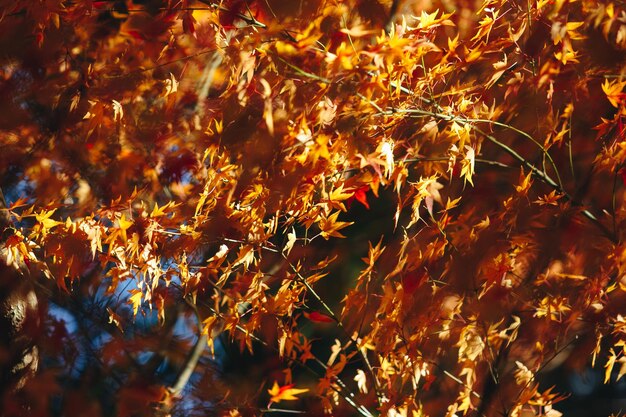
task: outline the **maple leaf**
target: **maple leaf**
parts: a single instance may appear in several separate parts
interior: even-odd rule
[[[448,14],[443,14],[437,19],[438,9],[429,14],[425,11],[423,9],[419,18],[419,22],[418,29],[425,29],[439,24],[451,26],[455,25],[447,18],[452,17],[452,13]]]
[[[626,81],[616,81],[611,82],[607,78],[602,85],[602,89],[610,103],[615,107],[618,108],[620,104],[626,99],[626,95],[622,92],[626,86]]]
[[[56,209],[51,209],[53,210],[42,211],[35,216],[37,221],[38,221],[42,228],[42,232],[45,234],[47,231],[63,223],[49,218],[55,213]]]
[[[142,303],[142,298],[143,294],[140,290],[136,289],[132,289],[134,290],[130,290],[131,295],[128,302],[132,305],[133,311],[133,315],[136,316],[139,309]]]
[[[476,34],[471,40],[474,41],[479,39],[485,37],[487,42],[494,24],[498,17],[500,11],[498,10],[490,9],[491,16],[484,16],[482,20],[479,23],[479,28]]]
[[[346,208],[342,201],[348,200],[354,195],[349,191],[344,191],[343,185],[339,186],[331,191],[328,197],[330,207],[339,209],[346,212]]]
[[[352,200],[356,200],[358,201],[364,206],[368,209],[370,209],[369,202],[368,204],[367,197],[367,192],[369,191],[370,187],[367,185],[363,185],[354,190],[353,195],[348,199],[348,203],[351,203]]]
[[[338,216],[340,212],[336,210],[336,212],[327,217],[323,217],[318,223],[318,225],[321,230],[321,235],[327,240],[331,237],[335,237],[344,238],[345,236],[338,232],[340,230],[353,224],[353,222],[341,222],[337,221]]]
[[[403,275],[402,280],[402,286],[406,294],[411,294],[415,292],[428,278],[428,274],[426,270],[422,269],[423,270],[412,271],[407,273]]]
[[[271,389],[267,390],[271,397],[270,400],[270,405],[273,403],[277,403],[281,401],[289,401],[298,400],[297,395],[304,393],[309,391],[309,389],[302,389],[294,388],[294,384],[290,384],[280,387],[276,381],[275,381]]]
[[[527,195],[528,192],[532,184],[532,171],[525,175],[522,167],[521,170],[519,178],[519,185],[516,185],[515,188],[518,193],[522,195]]]
[[[312,312],[304,312],[304,316],[308,319],[313,322],[324,323],[332,323],[336,321],[331,317],[313,310]]]
[[[564,65],[566,65],[571,62],[572,63],[579,63],[579,55],[578,51],[575,51],[568,47],[564,47],[561,51],[555,52],[554,57]]]
[[[562,198],[564,196],[555,190],[554,190],[550,192],[550,193],[538,198],[535,202],[536,204],[544,206],[547,205],[557,206],[558,204],[558,200]]]
[[[121,231],[121,235],[124,242],[128,242],[127,234],[127,230],[134,224],[132,218],[131,220],[127,220],[124,213],[123,213],[121,217],[118,219],[119,229]]]

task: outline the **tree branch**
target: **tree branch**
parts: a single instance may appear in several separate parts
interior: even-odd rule
[[[196,306],[186,299],[187,304],[192,308],[196,316],[198,324],[198,337],[184,364],[180,370],[175,382],[169,389],[169,391],[172,397],[178,397],[182,392],[192,375],[207,345],[207,335],[203,334],[202,329],[202,320]],[[166,401],[168,402],[163,402],[157,414],[159,416],[165,416],[169,415],[174,405],[174,401]]]

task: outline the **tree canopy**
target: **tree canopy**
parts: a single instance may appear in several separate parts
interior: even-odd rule
[[[626,169],[626,7],[620,2],[581,0],[431,0],[409,1],[154,0],[66,1],[3,0],[0,4],[0,136],[1,255],[0,270],[2,412],[6,416],[246,416],[297,412],[308,415],[416,417],[427,416],[558,416],[571,388],[550,378],[556,370],[598,375],[609,386],[626,374],[626,248],[624,244]]]

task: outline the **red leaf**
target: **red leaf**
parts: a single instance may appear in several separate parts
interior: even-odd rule
[[[196,21],[195,19],[190,11],[186,11],[182,16],[182,20],[183,28],[184,33],[190,34],[195,37],[195,31],[196,33],[195,26]]]
[[[368,209],[370,208],[369,204],[367,200],[367,191],[368,191],[370,187],[366,185],[360,187],[356,190],[354,194],[354,198],[362,204]]]
[[[92,4],[93,7],[97,9],[103,9],[109,6],[110,4],[110,2],[106,1],[94,1]]]
[[[138,40],[146,40],[146,36],[140,32],[136,30],[129,30],[128,33],[130,35],[135,39]]]
[[[41,47],[43,43],[44,37],[44,36],[43,32],[40,31],[35,34],[36,40],[36,44],[37,42],[38,47]]]
[[[405,294],[411,294],[414,292],[426,281],[428,274],[425,270],[417,270],[406,273],[402,278],[402,284]]]
[[[367,209],[371,209],[367,200],[367,193],[371,188],[367,185],[363,185],[358,188],[353,190],[353,194],[346,201],[348,207],[350,207],[353,201],[356,200],[363,204]]]
[[[320,313],[316,311],[313,311],[309,313],[308,312],[304,312],[304,316],[308,319],[313,322],[326,323],[330,323],[334,322],[334,319],[324,314]]]

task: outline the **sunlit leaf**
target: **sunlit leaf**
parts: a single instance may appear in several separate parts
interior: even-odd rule
[[[270,403],[277,403],[283,401],[291,401],[298,400],[297,395],[308,392],[308,389],[302,389],[294,388],[293,384],[283,386],[279,386],[277,382],[275,381],[271,389],[267,390],[271,397],[270,399]]]

